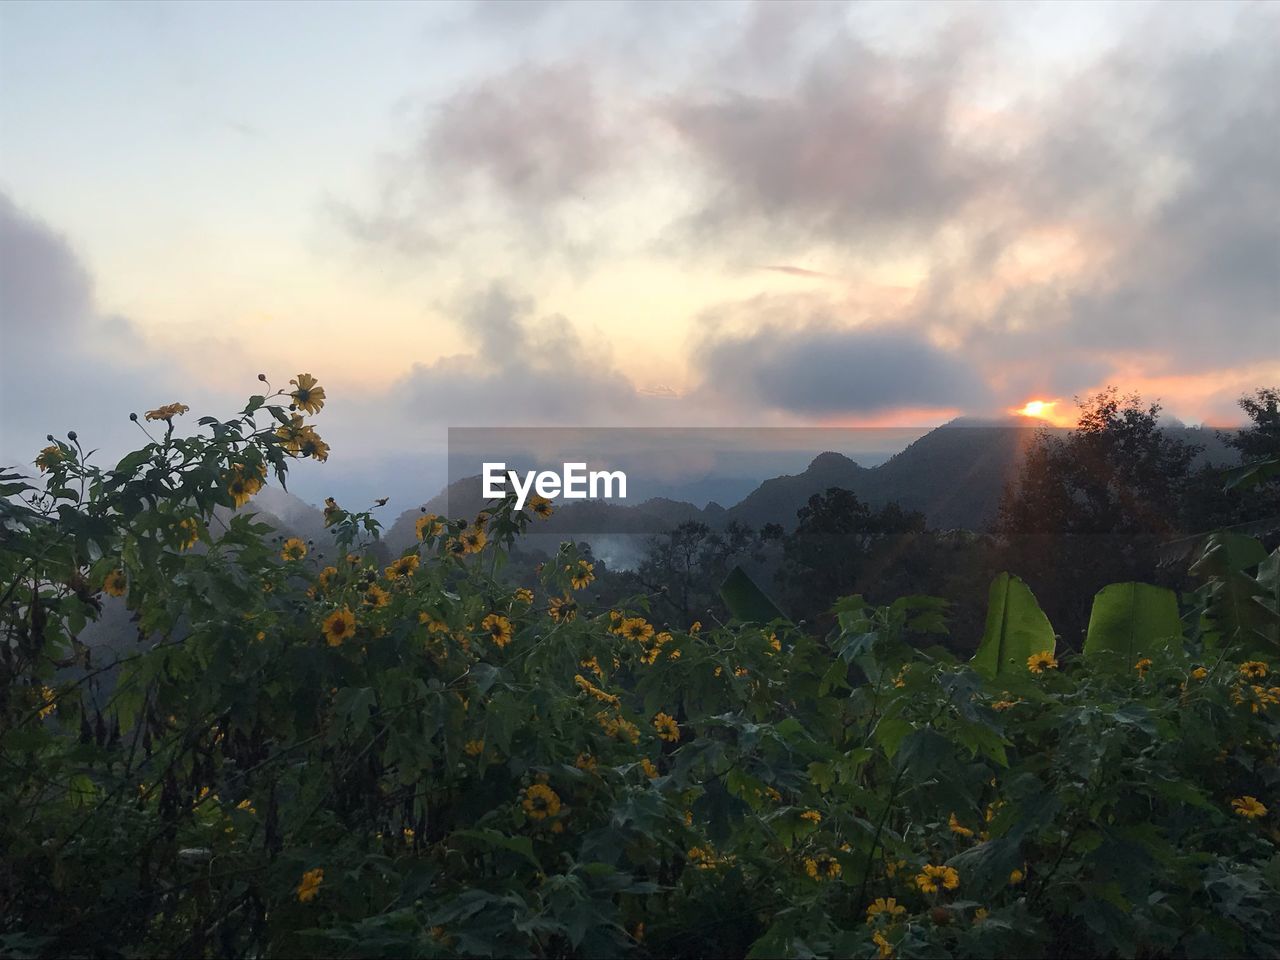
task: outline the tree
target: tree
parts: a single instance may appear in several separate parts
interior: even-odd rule
[[[1077,403],[1081,411],[1077,426],[1063,437],[1040,431],[1026,452],[1021,475],[1004,490],[994,530],[1001,537],[1009,568],[1029,583],[1068,643],[1078,645],[1087,619],[1087,598],[1107,583],[1135,579],[1178,586],[1178,576],[1159,567],[1159,545],[1181,533],[1184,500],[1199,447],[1169,435],[1159,424],[1160,404],[1144,405],[1137,395],[1122,397],[1111,387]]]
[[[659,610],[681,626],[705,616],[708,611],[723,611],[717,589],[734,564],[753,561],[760,550],[760,540],[750,528],[738,521],[733,521],[719,534],[700,521],[686,521],[668,532],[648,539],[647,553],[637,569],[637,578],[645,588],[660,594]]]
[[[810,497],[806,505],[797,512],[798,528],[784,540],[784,566],[779,575],[787,593],[789,611],[798,617],[817,618],[824,615],[837,598],[859,592],[874,593],[877,586],[900,579],[904,559],[912,555],[902,545],[925,533],[925,515],[903,509],[893,502],[875,512],[851,491],[834,487]]]

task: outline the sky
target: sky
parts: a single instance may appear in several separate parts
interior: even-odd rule
[[[412,495],[439,462],[448,426],[738,426],[927,425],[1045,402],[1050,416],[1067,418],[1075,398],[1114,383],[1188,422],[1233,423],[1240,394],[1280,382],[1280,5],[1263,3],[1167,4],[507,3],[11,3],[0,4],[0,463],[29,462],[47,434],[73,429],[113,453],[142,441],[127,413],[181,400],[199,414],[231,415],[265,372],[276,386],[302,371],[317,375],[331,399],[315,425],[334,450],[327,465],[300,473],[303,494]]]

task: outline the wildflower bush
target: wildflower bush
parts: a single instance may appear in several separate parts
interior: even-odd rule
[[[993,584],[987,633],[975,661],[963,664],[934,643],[947,629],[944,603],[917,596],[874,608],[857,596],[840,601],[831,634],[816,637],[786,622],[738,576],[734,609],[767,612],[721,625],[653,623],[645,596],[614,610],[591,608],[592,565],[567,543],[535,582],[514,588],[500,577],[508,548],[552,504],[498,501],[477,518],[420,517],[417,546],[389,564],[373,564],[361,546],[379,531],[373,515],[325,503],[332,544],[278,543],[253,515],[251,495],[301,458],[326,459],[329,450],[312,423],[327,399],[314,378],[301,374],[286,389],[253,397],[235,419],[187,421],[181,403],[148,412],[157,436],[109,470],[96,467],[73,435],[39,453],[40,478],[0,476],[0,765],[0,954],[8,956],[760,956],[1274,956],[1280,948],[1278,795],[1280,560],[1241,536],[1210,537],[1196,565],[1205,587],[1184,598],[1132,584],[1097,600],[1084,652],[1062,652],[1029,590],[1007,574]],[[78,636],[103,610],[103,593],[123,600],[137,635],[123,650],[86,646]]]

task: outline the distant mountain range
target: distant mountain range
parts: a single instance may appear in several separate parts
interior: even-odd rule
[[[686,501],[657,497],[632,505],[601,501],[558,502],[554,516],[531,527],[530,545],[552,550],[561,539],[621,536],[629,539],[658,533],[694,519],[719,530],[736,520],[756,529],[771,522],[790,530],[796,525],[796,513],[813,496],[833,487],[848,489],[873,507],[895,502],[905,508],[922,512],[933,528],[983,530],[993,521],[1004,485],[1018,474],[1023,453],[1037,432],[1020,421],[986,421],[961,418],[933,430],[882,463],[866,468],[843,454],[830,451],[819,453],[801,473],[768,478],[727,509],[713,500],[702,507]],[[405,511],[384,532],[384,543],[394,555],[414,542],[414,521],[424,511],[450,517],[472,517],[485,506],[479,475],[456,481],[420,507]],[[289,533],[323,542],[322,511],[283,491],[266,488],[253,501],[268,522]],[[1166,426],[1166,432],[1204,447],[1203,460],[1215,463],[1232,463],[1236,457],[1213,429]]]

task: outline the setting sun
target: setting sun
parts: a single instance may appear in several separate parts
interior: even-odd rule
[[[1016,414],[1033,418],[1048,419],[1052,418],[1053,411],[1057,404],[1056,401],[1050,401],[1034,400],[1028,402],[1021,408],[1015,411]]]

